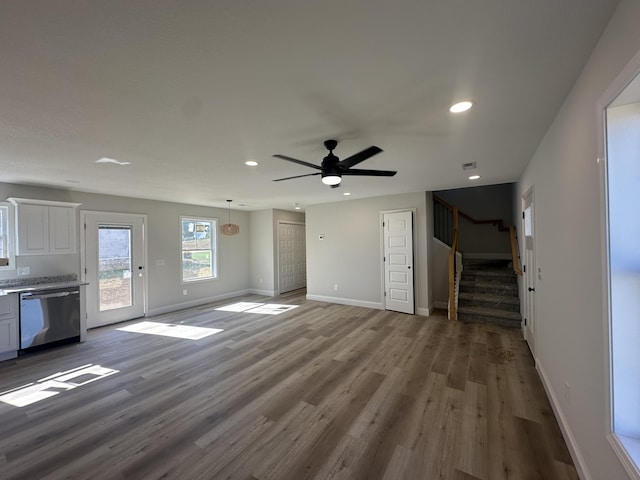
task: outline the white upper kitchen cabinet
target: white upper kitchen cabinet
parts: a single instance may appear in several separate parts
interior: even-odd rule
[[[73,203],[14,198],[7,199],[16,207],[16,235],[17,255],[34,255],[67,254],[76,253],[77,226],[76,228],[77,207],[81,204]]]

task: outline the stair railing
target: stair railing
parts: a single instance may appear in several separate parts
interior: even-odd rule
[[[458,207],[453,207],[453,231],[451,248],[448,260],[448,272],[449,308],[449,320],[457,320],[457,301],[456,284],[460,282],[456,282],[456,254],[458,246],[458,222],[459,214]]]
[[[511,244],[512,262],[514,272],[518,275],[523,275],[523,272],[519,265],[519,260],[518,247],[515,228],[514,226],[510,226],[509,228]]]

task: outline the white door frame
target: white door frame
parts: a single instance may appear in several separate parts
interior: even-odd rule
[[[80,277],[83,282],[87,282],[86,271],[87,273],[86,252],[86,223],[88,215],[95,215],[116,216],[122,218],[135,218],[142,219],[144,227],[143,236],[143,256],[142,260],[144,268],[143,285],[143,290],[142,294],[143,300],[143,315],[146,316],[148,309],[148,263],[147,259],[148,255],[148,244],[147,240],[148,236],[146,229],[147,223],[147,214],[137,214],[100,211],[80,210],[81,227],[80,244],[80,260],[81,272]],[[85,310],[85,321],[88,321],[88,306]],[[90,288],[89,284],[85,289]]]
[[[280,289],[280,225],[282,224],[299,225],[305,227],[305,257],[306,255],[306,222],[301,222],[285,220],[278,220],[277,224],[276,241],[277,246],[276,251],[276,270],[277,274],[276,278],[275,293],[277,295],[281,294]],[[306,274],[305,276],[305,287],[306,285]],[[306,265],[305,268],[306,271]]]
[[[384,229],[383,224],[385,214],[389,214],[407,212],[411,212],[413,221],[412,224],[412,240],[413,244],[412,253],[413,283],[414,314],[417,309],[416,306],[416,291],[415,287],[417,272],[416,274],[415,261],[416,256],[415,249],[415,245],[417,245],[417,229],[415,228],[417,208],[406,208],[402,209],[383,210],[379,212],[380,238],[380,295],[382,308],[386,310],[385,285],[386,285],[384,256],[385,254]]]
[[[522,290],[523,296],[523,335],[528,344],[535,361],[536,353],[536,341],[537,335],[536,312],[536,277],[537,273],[535,249],[536,235],[535,201],[534,186],[531,186],[522,196],[521,200],[522,210],[522,249],[524,260],[525,270],[523,274]],[[531,259],[528,259],[527,238],[525,231],[525,219],[524,217],[525,207],[529,199],[532,208],[531,223],[532,234],[530,245]],[[529,290],[531,287],[533,291]]]

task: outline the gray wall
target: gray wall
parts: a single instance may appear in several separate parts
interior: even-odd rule
[[[432,304],[428,267],[428,258],[431,248],[427,241],[433,236],[432,218],[427,219],[427,197],[424,192],[353,200],[336,203],[308,206],[306,210],[307,276],[308,298],[382,309],[382,268],[380,212],[387,210],[416,208],[414,230],[416,234],[415,253],[415,287],[416,313],[427,315]],[[319,240],[319,234],[324,234],[325,240]],[[339,290],[333,290],[336,283]]]
[[[275,209],[250,212],[251,245],[250,258],[250,266],[251,272],[250,279],[252,292],[268,295],[274,295],[278,293],[278,226],[278,222],[283,221],[305,223],[305,213]]]
[[[79,210],[101,211],[143,214],[148,215],[146,228],[148,252],[147,266],[148,280],[148,312],[152,314],[186,306],[202,303],[214,299],[247,292],[250,284],[249,277],[250,268],[249,251],[249,212],[232,211],[232,221],[240,226],[240,234],[235,236],[218,235],[218,270],[219,278],[201,282],[191,282],[185,287],[181,284],[180,229],[180,215],[217,218],[223,223],[228,219],[228,213],[225,209],[113,196],[92,194],[58,189],[7,184],[0,184],[0,198],[15,197],[74,202],[82,204]],[[23,278],[71,273],[79,274],[80,264],[80,254],[72,255],[26,256],[16,258],[16,266],[31,266],[31,274]],[[1,272],[0,278],[15,278],[15,272]],[[155,266],[158,259],[165,259],[165,266]],[[78,245],[80,245],[80,234],[84,230],[78,227]],[[188,288],[188,296],[183,296],[182,289]]]
[[[640,1],[622,0],[617,10],[517,185],[515,212],[519,210],[522,195],[532,186],[535,193],[535,238],[536,262],[542,273],[536,283],[536,364],[556,410],[557,416],[585,479],[624,479],[629,478],[607,438],[608,398],[609,393],[605,303],[606,279],[603,271],[604,257],[602,210],[604,199],[601,195],[602,162],[596,161],[600,154],[598,142],[604,133],[598,123],[598,101],[640,48]],[[565,395],[565,385],[569,385],[571,393],[568,399]],[[515,223],[520,230],[522,224],[514,217]]]
[[[250,258],[250,271],[251,269],[250,282],[251,288],[255,291],[267,295],[273,295],[275,291],[275,262],[273,256],[275,246],[273,232],[273,209],[255,211],[250,213],[250,227],[251,231],[250,250],[249,254]]]
[[[447,309],[449,296],[448,285],[448,280],[449,274],[448,267],[449,255],[452,248],[435,238],[432,238],[432,243],[433,251],[429,269],[433,277],[433,302],[436,308]]]

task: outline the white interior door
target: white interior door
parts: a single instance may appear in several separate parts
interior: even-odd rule
[[[413,263],[413,215],[411,211],[383,213],[384,264],[384,297],[385,309],[412,314],[414,313],[414,286]]]
[[[88,329],[144,316],[146,295],[145,264],[144,216],[112,213],[82,212],[82,219],[85,227],[84,244],[84,267],[85,279],[89,284],[86,289],[87,317]]]
[[[535,333],[536,329],[535,306],[536,266],[535,261],[534,238],[535,219],[534,212],[534,198],[533,189],[530,189],[523,197],[523,226],[522,230],[524,234],[524,288],[523,295],[524,335],[531,351],[535,355]]]
[[[278,252],[279,292],[280,294],[297,289],[306,287],[306,238],[305,225],[296,223],[278,222]]]

